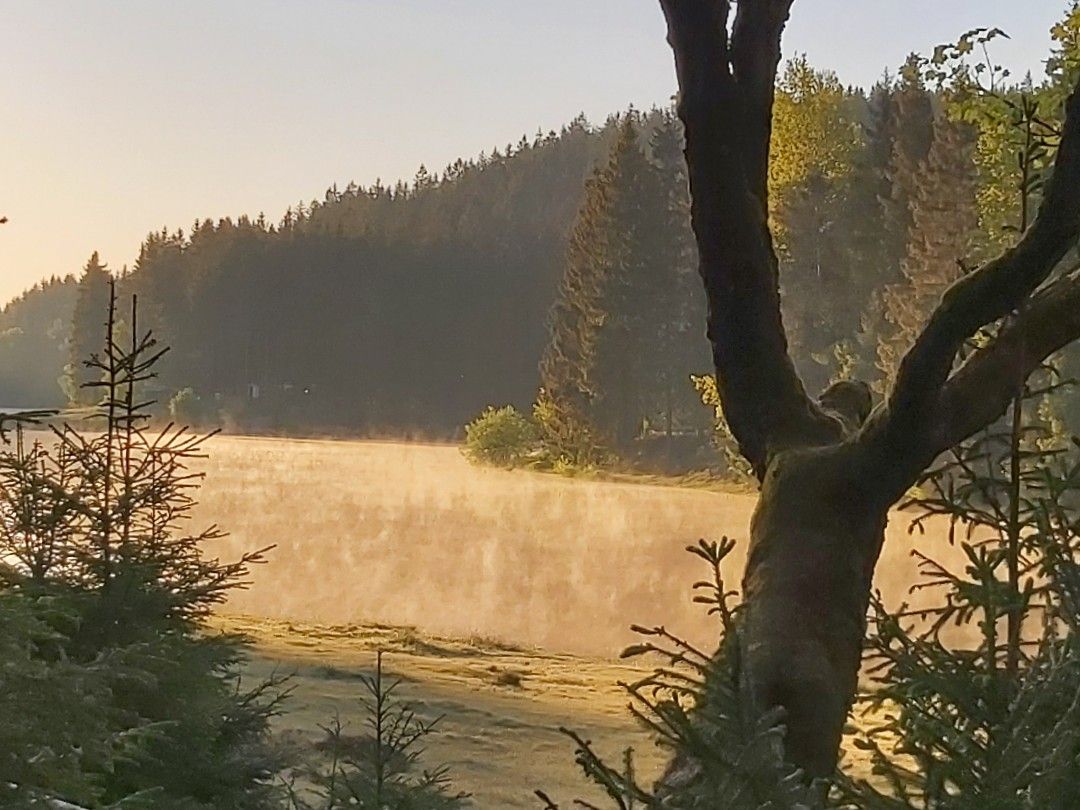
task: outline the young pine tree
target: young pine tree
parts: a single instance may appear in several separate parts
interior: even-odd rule
[[[14,450],[0,455],[0,609],[18,620],[0,626],[0,646],[19,651],[0,675],[0,808],[62,798],[91,808],[116,806],[187,810],[223,807],[256,810],[277,799],[274,777],[283,764],[268,732],[281,698],[276,682],[241,687],[242,645],[235,639],[214,634],[204,623],[209,610],[246,581],[248,569],[263,557],[260,551],[231,564],[205,558],[201,544],[221,533],[214,528],[192,533],[186,526],[199,478],[187,465],[202,455],[205,438],[171,426],[151,428],[141,387],[153,378],[155,365],[163,353],[149,333],[140,332],[134,300],[123,339],[118,334],[114,288],[110,284],[103,346],[86,365],[99,405],[87,432],[67,424],[29,446],[21,436]]]
[[[863,808],[969,810],[986,808],[1066,810],[1080,803],[1080,549],[1080,516],[1076,512],[1080,466],[1065,446],[1045,443],[1043,431],[1017,419],[959,448],[924,484],[926,493],[912,503],[926,515],[950,520],[967,561],[961,570],[950,569],[919,552],[923,577],[917,587],[941,595],[932,606],[916,611],[872,605],[872,631],[868,644],[868,669],[876,687],[864,698],[869,709],[866,734],[855,743],[871,754],[873,774],[841,781],[842,806]]]
[[[723,641],[717,654],[711,656],[662,627],[632,626],[643,640],[623,651],[623,658],[652,657],[660,661],[652,673],[635,682],[620,684],[629,696],[631,715],[655,736],[658,745],[671,751],[674,759],[659,781],[653,786],[640,785],[629,762],[608,766],[587,741],[571,730],[562,729],[576,747],[576,760],[586,777],[603,789],[615,809],[643,808],[750,810],[818,810],[823,807],[824,784],[807,785],[800,772],[782,760],[783,729],[781,709],[758,716],[741,696],[737,679],[739,668],[739,612],[736,593],[727,586],[720,568],[736,544],[726,537],[720,542],[702,541],[686,549],[708,565],[711,578],[694,584],[694,601],[703,604],[719,623]],[[543,791],[535,792],[546,810],[559,810],[560,806]],[[578,800],[572,806],[592,807]]]
[[[350,735],[339,717],[323,728],[325,736],[317,747],[325,763],[309,774],[318,795],[313,802],[294,797],[293,806],[305,810],[334,810],[354,807],[384,810],[458,810],[471,806],[468,794],[454,791],[446,767],[424,770],[420,763],[424,742],[435,730],[438,719],[429,722],[422,720],[409,705],[400,701],[395,694],[402,681],[387,679],[383,669],[383,654],[378,652],[373,674],[361,676],[361,684],[366,694],[362,699],[365,715],[363,734]]]

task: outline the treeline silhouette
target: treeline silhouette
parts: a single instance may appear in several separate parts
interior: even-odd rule
[[[183,388],[193,389],[201,407],[240,426],[258,428],[341,428],[375,433],[413,431],[436,436],[450,435],[490,398],[527,403],[535,392],[537,364],[546,339],[545,317],[560,276],[565,237],[578,206],[584,179],[594,161],[605,152],[615,121],[593,128],[581,117],[563,128],[430,174],[423,167],[411,183],[330,189],[322,201],[297,204],[275,225],[260,217],[198,222],[187,233],[163,231],[147,237],[134,268],[119,274],[121,291],[138,294],[146,322],[174,348],[161,368],[164,398]],[[87,267],[81,294],[89,300],[104,282],[95,267]],[[76,312],[70,357],[82,356],[83,316]],[[100,320],[87,305],[87,318]]]
[[[648,432],[696,425],[697,396],[688,376],[709,371],[677,124],[668,110],[628,111],[593,126],[581,116],[562,128],[430,172],[422,166],[412,181],[329,189],[322,200],[298,204],[273,224],[265,216],[199,221],[186,231],[163,230],[147,236],[135,265],[116,273],[122,294],[137,293],[146,323],[173,349],[163,363],[156,397],[165,403],[180,394],[186,417],[237,429],[450,437],[489,403],[529,410],[541,385],[612,432],[625,447]],[[868,91],[853,89],[799,57],[787,65],[778,88],[770,185],[786,322],[796,362],[812,390],[849,375],[885,380],[941,289],[972,263],[1003,244],[1010,222],[996,203],[995,188],[1012,184],[1011,147],[981,123],[979,107],[927,87],[915,59]],[[70,278],[44,283],[8,305],[0,316],[0,405],[57,405],[76,399],[86,375],[77,362],[101,339],[100,300],[110,277],[95,254],[76,285]],[[1052,80],[1036,92],[1055,92]]]

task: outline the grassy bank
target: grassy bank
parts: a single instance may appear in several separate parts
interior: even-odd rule
[[[430,737],[425,762],[449,764],[456,787],[473,793],[477,808],[538,808],[533,792],[536,787],[563,799],[578,797],[599,801],[602,797],[583,778],[573,760],[571,743],[557,728],[568,725],[597,743],[598,748],[616,760],[627,746],[634,747],[636,764],[644,775],[658,773],[664,755],[630,719],[617,681],[637,678],[643,671],[614,662],[512,647],[481,638],[456,639],[420,633],[413,628],[378,625],[330,626],[222,615],[214,621],[218,629],[244,633],[255,641],[255,654],[248,667],[252,678],[290,672],[294,690],[285,714],[276,720],[278,730],[302,742],[312,742],[320,737],[319,727],[339,713],[357,734],[361,720],[359,673],[372,671],[376,649],[384,651],[384,669],[403,680],[401,695],[426,719],[442,716],[437,733]]]

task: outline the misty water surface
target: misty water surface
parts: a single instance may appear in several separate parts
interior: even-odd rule
[[[702,562],[683,551],[689,543],[726,534],[741,542],[729,565],[729,579],[737,585],[754,497],[694,489],[592,481],[471,466],[455,446],[221,437],[212,439],[197,521],[218,523],[233,534],[211,550],[229,558],[244,551],[276,543],[268,564],[255,569],[252,588],[231,598],[229,611],[333,623],[378,622],[415,625],[434,632],[484,636],[571,652],[612,655],[633,639],[628,623],[663,624],[703,644],[716,635],[712,623],[690,599],[691,584],[709,574]],[[877,579],[890,605],[904,599],[915,574],[908,517],[894,514]],[[921,548],[956,561],[942,531],[918,541]]]

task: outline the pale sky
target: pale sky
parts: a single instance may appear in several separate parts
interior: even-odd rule
[[[263,212],[276,221],[290,203],[321,197],[328,185],[412,177],[421,161],[437,171],[449,162],[562,124],[583,110],[593,121],[633,104],[641,109],[668,101],[676,85],[657,0],[91,0],[0,0],[0,213],[11,220],[0,228],[0,304],[44,276],[78,271],[95,248],[114,269],[134,261],[141,240],[152,229],[185,227],[200,218]],[[814,65],[835,69],[845,83],[867,85],[913,50],[925,52],[975,26],[1000,26],[1014,38],[995,47],[994,57],[1017,73],[1041,74],[1050,43],[1048,30],[1064,11],[1066,0],[796,0],[784,53],[806,52]]]

